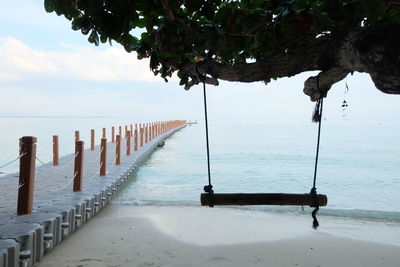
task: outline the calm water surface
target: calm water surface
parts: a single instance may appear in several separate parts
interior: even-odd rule
[[[323,127],[317,183],[318,193],[328,194],[328,207],[321,209],[322,214],[356,217],[379,218],[400,221],[400,126],[378,125],[364,126],[348,124],[337,126],[324,122]],[[276,192],[307,193],[311,189],[313,176],[317,126],[311,123],[307,125],[271,125],[215,124],[210,126],[211,172],[215,192]],[[207,182],[204,125],[198,124],[184,128],[167,140],[166,145],[155,152],[138,171],[130,184],[113,203],[140,205],[199,205],[199,196]],[[0,143],[0,166],[17,157],[18,137],[25,135],[33,135],[38,137],[38,157],[45,162],[51,161],[51,135],[59,134],[61,142],[61,154],[65,155],[73,152],[74,130],[80,130],[82,138],[88,146],[91,127],[100,133],[102,127],[109,127],[131,123],[127,120],[92,118],[20,118],[16,119],[0,118],[2,129]],[[282,208],[260,207],[243,207],[250,210],[254,209],[258,211],[268,209],[286,212],[298,211],[297,207]],[[0,170],[4,174],[18,171],[18,161]],[[96,140],[99,144],[99,133]]]

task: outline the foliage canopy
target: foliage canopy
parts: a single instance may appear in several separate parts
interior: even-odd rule
[[[188,88],[206,76],[208,83],[217,84],[218,79],[247,82],[266,81],[275,78],[290,76],[309,70],[321,70],[320,83],[325,90],[329,90],[332,84],[342,79],[349,73],[361,71],[370,73],[378,89],[388,93],[400,93],[398,77],[397,82],[389,86],[382,86],[376,73],[377,64],[390,63],[399,69],[399,48],[393,47],[399,44],[400,6],[398,1],[370,0],[346,0],[342,1],[326,0],[234,0],[230,1],[180,0],[45,0],[44,5],[47,12],[55,12],[71,21],[72,29],[88,36],[88,41],[95,44],[115,41],[121,44],[127,52],[136,51],[138,59],[150,57],[150,68],[154,74],[166,79],[177,71],[182,84]],[[311,77],[305,84],[305,91],[314,100],[319,96],[315,91],[315,77]],[[370,59],[380,51],[382,55],[380,59]],[[391,53],[390,58],[386,49]]]

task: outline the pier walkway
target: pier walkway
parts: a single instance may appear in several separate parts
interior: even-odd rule
[[[25,215],[17,215],[18,188],[24,185],[18,185],[19,173],[11,174],[0,178],[0,267],[27,267],[34,266],[42,257],[79,228],[108,204],[113,197],[122,189],[128,180],[132,178],[137,168],[157,147],[162,145],[164,140],[187,125],[185,121],[179,121],[174,127],[160,134],[147,142],[143,142],[143,146],[137,145],[137,151],[133,150],[134,144],[131,137],[131,155],[126,155],[127,139],[121,137],[121,161],[119,165],[115,165],[116,153],[116,143],[107,142],[106,155],[106,176],[100,176],[99,168],[100,164],[101,146],[96,146],[92,152],[90,148],[84,149],[83,188],[81,192],[73,192],[75,155],[68,155],[59,159],[59,166],[54,166],[50,163],[45,163],[36,168],[35,175],[34,196],[32,213]]]

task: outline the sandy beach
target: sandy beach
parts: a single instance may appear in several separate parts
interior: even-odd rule
[[[259,214],[239,209],[188,207],[166,207],[110,205],[78,231],[73,234],[42,259],[38,267],[61,266],[77,267],[90,266],[251,266],[382,266],[400,266],[400,244],[394,244],[398,241],[399,226],[382,222],[364,222],[356,223],[337,218],[320,217],[321,227],[316,231],[311,228],[311,221],[308,215],[280,214]]]

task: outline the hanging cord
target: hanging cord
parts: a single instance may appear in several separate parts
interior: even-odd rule
[[[313,114],[312,121],[318,123],[318,124],[317,146],[316,151],[315,164],[313,182],[313,186],[311,189],[310,194],[312,198],[313,206],[315,207],[313,211],[312,210],[313,225],[313,229],[317,229],[319,225],[319,223],[316,216],[319,209],[319,205],[317,195],[316,183],[319,152],[320,145],[321,123],[322,119],[323,103],[323,98],[326,97],[326,93],[322,92],[319,87],[319,74],[317,77],[317,89],[318,89],[320,93],[320,97],[317,101],[314,113]]]
[[[199,78],[203,84],[203,90],[204,108],[205,124],[206,144],[207,158],[208,178],[208,185],[204,186],[204,191],[210,195],[210,198],[209,207],[214,207],[213,200],[213,192],[214,194],[213,187],[211,181],[210,160],[209,142],[208,127],[208,122],[207,105],[206,88],[205,81],[205,77],[199,73],[199,72],[196,65],[196,70]]]
[[[316,151],[315,164],[313,182],[313,186],[310,192],[310,194],[313,199],[314,205],[315,207],[312,213],[313,223],[313,229],[317,229],[319,225],[319,223],[316,216],[319,209],[319,205],[317,197],[316,180],[317,176],[317,172],[319,153],[320,142],[321,124],[321,119],[323,107],[323,98],[320,98],[317,103],[319,115],[318,128],[317,146]]]
[[[22,153],[16,158],[9,162],[5,164],[0,166],[0,169],[5,167],[13,163],[21,158],[28,153],[25,152],[23,153]]]

